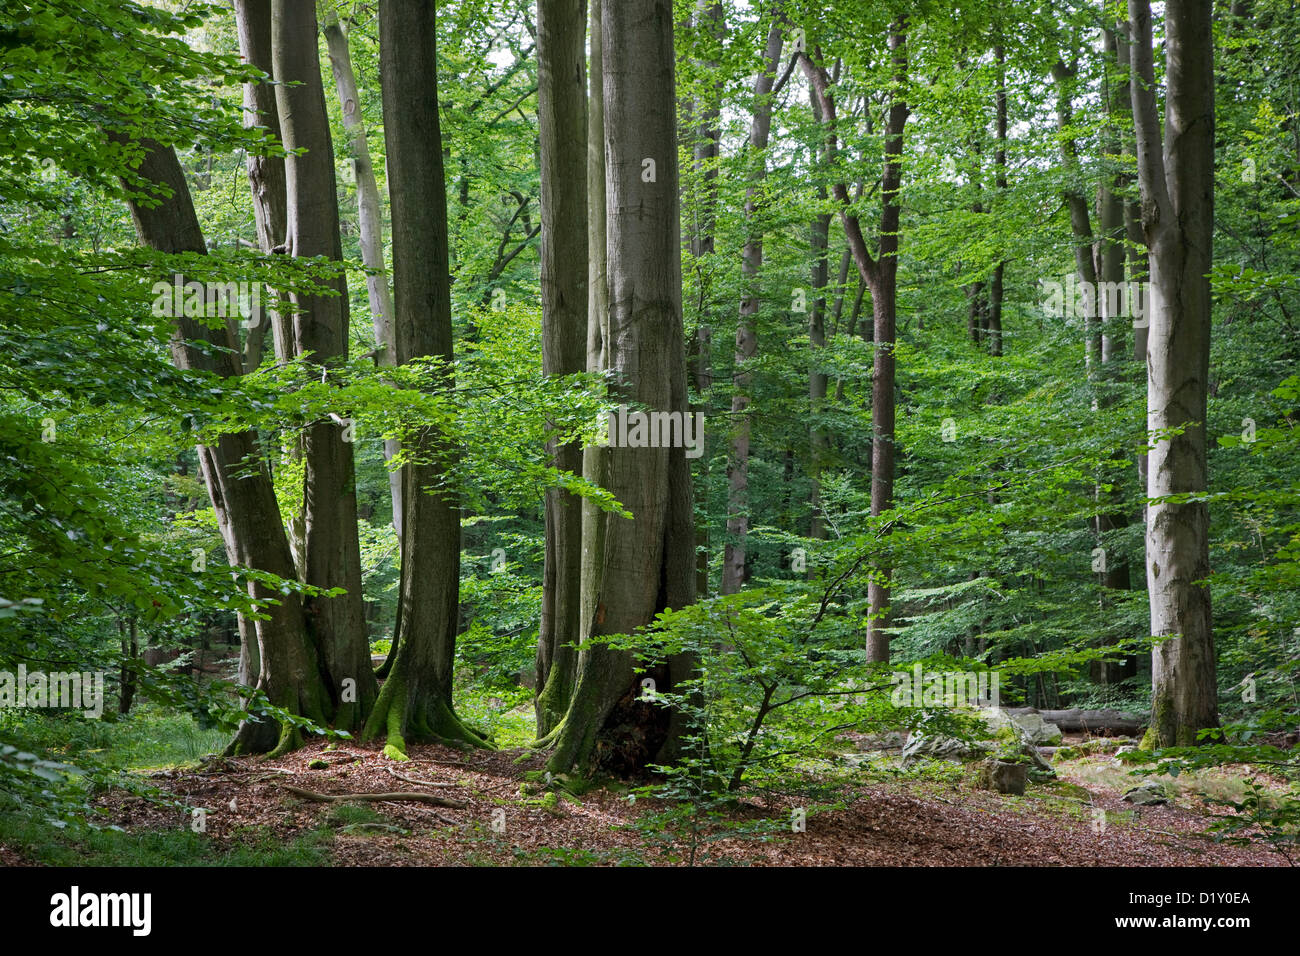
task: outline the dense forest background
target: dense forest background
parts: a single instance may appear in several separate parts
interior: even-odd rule
[[[850,734],[987,739],[968,708],[896,701],[897,673],[998,674],[1002,707],[1117,712],[1135,765],[1169,776],[1234,770],[1233,825],[1284,848],[1295,842],[1300,599],[1300,12],[1292,0],[961,4],[703,0],[161,3],[3,0],[0,30],[0,669],[105,674],[102,716],[0,702],[0,811],[36,821],[93,821],[113,789],[157,795],[139,769],[336,745],[380,748],[396,768],[429,742],[538,755],[532,786],[578,793],[595,779],[633,780],[695,813],[827,772]],[[703,415],[703,450],[621,446],[601,426],[617,407]]]

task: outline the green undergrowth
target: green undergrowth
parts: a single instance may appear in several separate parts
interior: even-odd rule
[[[118,769],[155,769],[195,764],[205,755],[220,752],[229,741],[230,734],[217,728],[203,728],[188,714],[164,713],[160,708],[146,703],[124,717],[106,715],[104,719],[89,719],[76,715],[49,714],[18,710],[0,711],[0,737],[20,740],[25,746],[39,748],[57,759],[74,761],[84,756],[101,765]]]
[[[327,830],[313,830],[288,840],[266,827],[241,827],[227,843],[217,843],[212,837],[186,829],[127,831],[78,825],[59,827],[30,816],[15,814],[0,815],[0,843],[31,863],[53,866],[93,867],[176,866],[322,866],[330,864],[329,845],[334,835]]]

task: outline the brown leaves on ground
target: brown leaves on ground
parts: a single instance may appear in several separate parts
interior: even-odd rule
[[[328,849],[333,865],[355,866],[585,863],[596,864],[637,863],[679,865],[688,857],[683,834],[672,845],[648,837],[630,824],[655,807],[655,801],[630,801],[625,793],[603,788],[543,805],[541,786],[525,783],[524,772],[541,770],[544,756],[530,751],[464,752],[437,745],[413,746],[409,763],[392,763],[374,749],[352,744],[331,751],[318,744],[276,760],[220,759],[201,769],[156,775],[154,782],[190,807],[207,807],[206,836],[225,847],[258,827],[286,841],[312,830],[334,830]],[[792,795],[745,799],[732,815],[736,821],[772,819],[775,833],[764,840],[728,836],[701,844],[699,860],[761,865],[1036,866],[1198,866],[1287,865],[1280,856],[1259,845],[1242,848],[1218,844],[1205,835],[1207,816],[1178,806],[1132,808],[1113,790],[1091,792],[1091,804],[1052,796],[1049,787],[1016,799],[962,785],[911,781],[866,781],[840,785],[832,798],[842,808],[808,812],[804,832],[791,832],[792,813],[810,801]],[[357,802],[377,815],[367,822],[341,823],[336,804],[305,800],[285,789],[284,784],[325,794],[423,792],[466,804],[461,809],[414,802]],[[103,799],[113,822],[129,830],[180,827],[189,823],[176,810],[116,792]],[[14,863],[13,854],[0,846],[0,858]]]

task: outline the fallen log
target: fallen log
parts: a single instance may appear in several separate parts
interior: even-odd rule
[[[467,803],[430,794],[415,792],[324,794],[282,783],[281,788],[300,797],[318,802],[326,802],[333,803],[353,801],[367,801],[422,802],[450,808],[461,809],[466,807]]]
[[[1025,707],[1021,708],[1006,708],[1006,714],[1014,716],[1036,712],[1044,721],[1056,725],[1063,733],[1086,733],[1099,736],[1138,736],[1147,724],[1146,719],[1140,716],[1112,709],[1094,710],[1071,709],[1067,710],[1041,710]]]

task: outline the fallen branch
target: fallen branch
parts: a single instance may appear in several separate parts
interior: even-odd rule
[[[448,788],[457,786],[457,784],[436,782],[408,776],[400,773],[389,766],[386,771],[396,778],[406,782],[424,786],[439,788]]]
[[[281,784],[282,789],[301,797],[318,802],[335,803],[353,801],[387,801],[400,802],[407,801],[422,802],[450,808],[461,809],[467,807],[466,803],[445,798],[430,794],[413,792],[363,793],[339,794],[324,794],[285,784]]]

